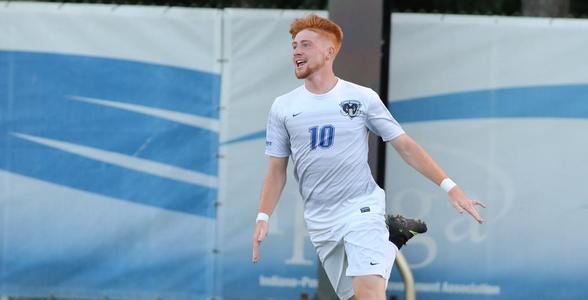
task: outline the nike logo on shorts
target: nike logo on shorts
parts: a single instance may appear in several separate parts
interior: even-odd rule
[[[379,263],[370,262],[370,265],[378,265]]]

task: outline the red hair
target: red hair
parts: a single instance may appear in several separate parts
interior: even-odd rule
[[[294,20],[290,27],[290,33],[292,36],[292,40],[301,31],[306,29],[314,31],[325,36],[330,39],[333,43],[335,47],[336,52],[338,52],[340,48],[343,37],[343,32],[339,25],[332,21],[325,18],[320,17],[315,14],[311,14],[303,18],[298,18]]]

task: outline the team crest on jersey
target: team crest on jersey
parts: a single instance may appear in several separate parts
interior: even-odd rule
[[[357,100],[345,100],[340,103],[341,111],[343,115],[347,116],[351,119],[358,116],[362,113],[361,106],[361,102]]]

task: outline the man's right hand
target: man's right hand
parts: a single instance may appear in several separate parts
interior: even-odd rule
[[[259,260],[259,248],[261,243],[266,236],[268,232],[268,223],[265,221],[260,220],[256,222],[256,225],[254,233],[252,238],[253,240],[253,250],[252,261],[255,265]]]

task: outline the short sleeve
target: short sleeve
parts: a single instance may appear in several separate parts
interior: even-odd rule
[[[382,138],[384,142],[392,140],[405,133],[401,126],[394,118],[379,97],[377,93],[372,90],[368,97],[368,104],[366,118],[367,127],[373,132]]]
[[[280,108],[278,101],[276,100],[271,107],[268,118],[266,132],[266,139],[265,154],[270,156],[279,157],[288,157],[291,153],[289,135],[285,125],[285,117]]]

